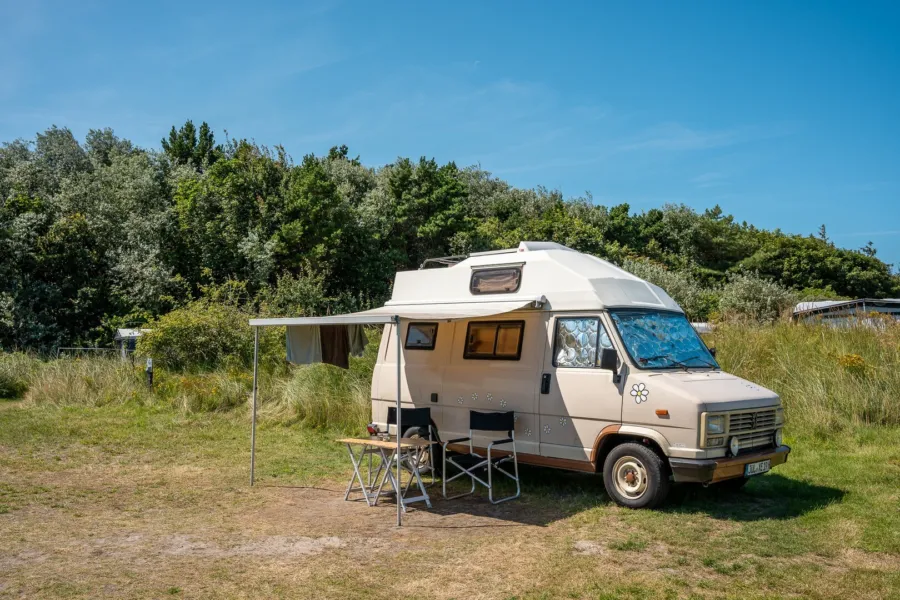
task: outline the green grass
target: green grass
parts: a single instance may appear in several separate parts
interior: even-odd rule
[[[341,501],[350,471],[345,449],[332,441],[342,432],[359,431],[369,418],[368,387],[377,343],[346,372],[324,365],[263,372],[256,487],[249,488],[249,374],[238,369],[179,373],[158,369],[155,392],[147,392],[141,370],[110,360],[39,361],[23,355],[0,355],[0,381],[24,400],[0,403],[0,597],[192,597],[545,598],[900,598],[900,329],[839,331],[783,325],[762,328],[728,325],[711,336],[725,369],[780,392],[788,415],[787,441],[794,449],[787,464],[751,481],[741,494],[727,495],[713,488],[682,488],[661,511],[630,511],[611,504],[599,477],[522,466],[523,499],[493,507],[483,498],[436,502],[432,511],[412,511],[403,530],[393,528],[394,505],[371,508]]]
[[[900,428],[858,426],[826,440],[812,435],[788,439],[794,449],[788,464],[750,482],[743,493],[729,496],[697,487],[659,511],[632,511],[613,506],[605,495],[600,477],[523,467],[524,498],[493,508],[484,499],[436,501],[434,510],[411,512],[404,530],[393,529],[393,504],[376,509],[341,501],[350,465],[332,432],[265,422],[258,434],[257,488],[248,487],[248,421],[246,411],[186,414],[168,405],[129,404],[55,407],[12,403],[0,408],[0,582],[0,597],[163,597],[176,588],[182,597],[385,597],[446,598],[466,596],[532,598],[756,598],[794,596],[817,598],[891,598],[900,588]],[[298,540],[332,538],[341,540],[340,547],[309,554],[254,553],[255,544],[282,543],[285,536]],[[181,539],[190,540],[185,554],[165,546]],[[404,586],[413,565],[418,585]],[[247,547],[246,556],[226,549]],[[205,554],[211,546],[223,555]]]

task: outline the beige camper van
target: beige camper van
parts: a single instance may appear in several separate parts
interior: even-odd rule
[[[554,243],[522,242],[518,248],[439,260],[440,267],[398,273],[388,307],[430,307],[428,320],[400,322],[401,353],[397,352],[396,324],[386,325],[372,382],[373,421],[387,430],[388,407],[396,404],[398,354],[401,361],[401,402],[408,407],[430,406],[434,429],[445,440],[469,436],[469,411],[515,411],[515,439],[519,463],[602,474],[606,489],[616,503],[635,508],[657,506],[665,499],[673,481],[741,487],[748,479],[786,461],[791,448],[782,444],[783,410],[777,393],[722,371],[710,351],[686,319],[681,308],[662,289],[632,275],[610,263]],[[475,433],[475,447],[487,447],[489,440]]]

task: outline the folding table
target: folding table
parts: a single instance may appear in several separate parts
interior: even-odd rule
[[[335,441],[346,445],[354,470],[345,493],[345,500],[349,500],[350,494],[354,492],[361,492],[368,506],[375,506],[379,497],[391,493],[383,488],[387,484],[395,493],[404,513],[408,504],[424,501],[427,507],[431,508],[430,498],[419,473],[418,460],[422,450],[436,442],[421,438],[400,438],[401,455],[397,456],[397,443],[395,439],[373,436],[365,438],[343,438]],[[371,473],[371,462],[369,466],[368,478],[364,480],[360,471],[362,462],[368,454],[370,458],[374,452],[381,456],[381,462],[373,480]],[[404,488],[391,468],[395,460],[399,461],[401,467],[410,472],[410,479]],[[420,493],[417,497],[405,497],[413,480],[415,481]],[[360,447],[359,454],[354,453],[354,447]],[[358,481],[359,487],[353,487]]]

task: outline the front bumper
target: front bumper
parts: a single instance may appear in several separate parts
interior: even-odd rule
[[[739,456],[735,458],[699,459],[669,458],[670,464],[675,482],[712,483],[738,477],[743,477],[745,464],[769,459],[772,467],[785,463],[791,450],[788,446],[782,445],[776,448]]]

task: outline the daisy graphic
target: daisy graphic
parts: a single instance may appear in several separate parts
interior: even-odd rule
[[[630,395],[635,398],[635,402],[639,404],[643,402],[647,401],[649,392],[644,383],[637,383],[639,384],[634,384],[630,392]]]

